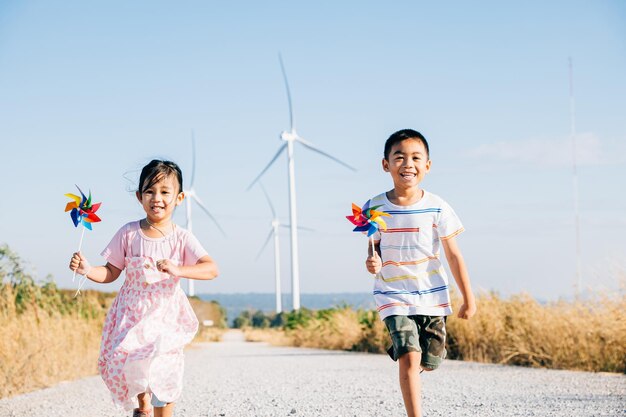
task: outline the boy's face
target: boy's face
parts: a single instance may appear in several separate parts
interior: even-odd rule
[[[388,158],[382,160],[383,169],[391,174],[395,188],[408,188],[418,186],[423,179],[426,173],[430,171],[431,162],[429,158],[424,145],[419,139],[406,139],[392,146]]]

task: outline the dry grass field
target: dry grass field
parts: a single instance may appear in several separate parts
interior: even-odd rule
[[[624,291],[613,294],[604,294],[580,301],[541,304],[526,294],[505,299],[494,294],[481,294],[478,298],[478,313],[471,321],[464,321],[452,316],[447,321],[449,358],[454,359],[550,368],[626,373],[626,299]],[[102,324],[115,294],[85,290],[79,297],[73,298],[73,291],[59,290],[52,282],[38,284],[24,269],[19,258],[5,246],[0,246],[0,329],[4,330],[0,343],[0,398],[49,386],[58,382],[95,374]],[[348,307],[314,311],[303,309],[298,312],[285,313],[280,317],[261,317],[260,323],[279,323],[273,328],[244,327],[248,340],[263,341],[285,345],[383,353],[388,345],[388,333],[375,311],[354,310]],[[225,325],[225,313],[219,305],[192,298],[191,302],[201,324],[196,341],[215,341],[221,338]],[[213,321],[214,327],[202,326],[204,321]]]
[[[105,314],[105,306],[101,304],[98,296],[91,291],[87,291],[76,300],[72,300],[70,295],[59,293],[59,301],[74,304],[63,312],[56,311],[52,306],[43,307],[33,298],[24,309],[17,309],[15,303],[11,303],[18,294],[10,284],[5,284],[0,289],[0,326],[3,330],[4,337],[0,338],[0,397],[9,396],[47,386],[59,382],[97,373],[96,366],[102,326]]]
[[[561,302],[541,304],[528,295],[521,295],[503,299],[493,294],[482,294],[479,299],[479,312],[470,322],[453,317],[448,321],[450,355],[455,358],[476,361],[564,369],[591,371],[626,372],[626,296],[618,293],[611,295],[599,295],[583,301]]]
[[[20,259],[5,246],[0,246],[0,328],[3,332],[0,342],[0,398],[6,397],[52,385],[65,380],[70,380],[97,373],[96,363],[99,351],[101,332],[106,313],[116,294],[93,291],[84,291],[77,297],[73,299],[74,291],[60,290],[53,283],[38,284],[23,268]],[[190,300],[201,324],[196,341],[218,341],[224,329],[215,328],[225,326],[225,315],[223,309],[215,303],[207,303],[195,298]],[[211,320],[215,327],[201,326],[204,320]]]
[[[447,321],[448,337],[448,357],[452,359],[559,369],[626,373],[626,297],[621,293],[612,295],[599,295],[592,299],[581,301],[541,304],[526,294],[505,299],[494,294],[481,294],[478,298],[478,313],[469,321],[450,316]],[[274,344],[371,352],[385,352],[389,343],[386,329],[374,311],[356,311],[346,307],[288,316],[285,324],[279,329],[265,329],[245,328],[246,336],[250,341],[266,341]],[[458,298],[454,304],[459,308]]]

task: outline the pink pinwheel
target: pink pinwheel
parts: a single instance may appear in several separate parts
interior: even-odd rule
[[[86,197],[80,188],[76,186],[82,196],[69,193],[65,194],[65,196],[73,200],[67,203],[65,208],[65,212],[70,211],[70,216],[75,227],[79,227],[79,223],[83,225],[78,250],[80,252],[84,236],[85,229],[92,230],[92,223],[100,222],[102,220],[95,214],[101,205],[101,203],[92,204],[91,192],[89,192],[89,197]],[[79,284],[79,286],[75,296],[80,293],[80,289],[86,280],[85,276]],[[74,270],[72,281],[75,279],[76,272]]]

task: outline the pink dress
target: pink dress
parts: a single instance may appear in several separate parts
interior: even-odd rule
[[[166,237],[156,239],[144,236],[137,221],[126,224],[118,231],[102,254],[108,262],[120,269],[125,269],[126,278],[107,315],[104,326],[98,365],[100,373],[112,396],[114,403],[128,410],[138,406],[136,395],[145,392],[152,392],[163,402],[175,402],[181,396],[184,363],[183,349],[193,338],[197,332],[198,322],[186,296],[179,285],[180,278],[156,270],[156,260],[169,259],[178,265],[192,265],[207,253],[192,234],[179,227]]]

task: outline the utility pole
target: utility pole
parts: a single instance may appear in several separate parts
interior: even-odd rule
[[[570,135],[572,146],[573,178],[574,198],[575,230],[575,247],[576,253],[575,260],[576,264],[575,287],[575,297],[580,297],[582,289],[581,264],[580,222],[579,203],[579,187],[577,167],[577,148],[576,137],[575,114],[574,89],[573,76],[573,62],[571,57],[569,57],[569,79],[570,111]]]

